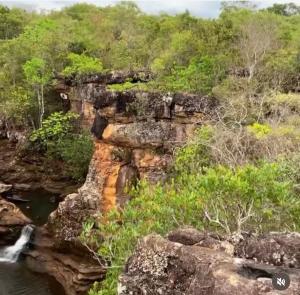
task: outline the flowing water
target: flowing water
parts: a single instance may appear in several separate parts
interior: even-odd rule
[[[34,229],[33,225],[27,225],[23,228],[19,238],[14,245],[6,247],[0,251],[0,295],[63,295],[65,294],[63,289],[55,280],[48,276],[34,273],[28,270],[23,262],[19,261],[21,253],[26,247],[29,242]]]
[[[34,229],[32,225],[26,225],[22,230],[20,237],[13,246],[9,246],[0,251],[0,262],[5,262],[14,263],[18,261],[19,256],[26,246],[30,240],[31,235]]]

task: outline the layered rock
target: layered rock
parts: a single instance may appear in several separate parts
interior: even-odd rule
[[[1,245],[5,244],[10,243],[15,240],[18,236],[22,227],[27,224],[31,223],[31,220],[24,215],[15,205],[9,202],[8,202],[0,197],[0,243]]]
[[[64,288],[66,295],[80,295],[86,294],[92,283],[97,280],[103,280],[105,273],[105,269],[99,265],[97,261],[91,258],[87,250],[81,245],[77,245],[76,248],[72,247],[72,248],[65,247],[64,250],[54,241],[45,228],[41,228],[36,231],[34,242],[34,250],[28,251],[26,254],[26,265],[32,270],[36,272],[49,274],[55,277],[55,278]]]
[[[171,295],[181,294],[190,295],[239,295],[284,294],[295,295],[300,293],[300,271],[297,258],[292,257],[290,249],[294,246],[299,247],[300,237],[296,234],[281,235],[271,234],[267,236],[254,238],[246,237],[241,243],[233,244],[222,238],[215,235],[204,233],[189,228],[173,232],[165,239],[158,235],[151,235],[142,239],[136,248],[134,255],[128,259],[123,275],[119,278],[118,295],[158,294]],[[272,285],[272,276],[280,272],[290,275],[291,283],[288,289],[284,291],[276,291]],[[273,264],[275,249],[287,258],[280,263]],[[238,258],[239,255],[246,257],[261,257],[261,264],[253,259]],[[287,241],[280,246],[280,241],[284,241],[285,236]],[[293,254],[297,256],[297,251]],[[244,252],[240,252],[242,248]]]
[[[125,82],[129,77],[134,81],[146,81],[151,77],[147,73],[130,74],[112,73],[104,75],[92,76],[84,79],[79,83],[68,81],[59,84],[57,89],[65,100],[69,100],[71,110],[81,113],[83,125],[92,127],[92,131],[95,137],[95,150],[86,182],[78,192],[67,197],[65,201],[60,204],[58,210],[50,216],[48,225],[50,230],[59,238],[69,241],[76,238],[80,233],[82,221],[88,217],[106,213],[111,208],[121,206],[128,201],[129,197],[125,191],[126,187],[138,179],[146,179],[151,182],[164,181],[166,177],[166,172],[170,166],[175,148],[184,144],[198,126],[216,117],[217,100],[211,97],[182,93],[171,94],[133,90],[129,91],[113,91],[107,90],[106,84]]]
[[[41,155],[27,152],[21,153],[18,150],[18,146],[14,143],[6,139],[0,139],[0,180],[14,187],[12,188],[21,191],[42,189],[58,194],[65,195],[75,191],[78,187],[64,172],[64,164],[60,161],[49,161]]]
[[[12,189],[12,185],[10,184],[6,184],[0,181],[0,194],[2,194],[6,192],[7,192]]]

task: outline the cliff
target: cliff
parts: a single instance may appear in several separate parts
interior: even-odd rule
[[[150,73],[121,73],[117,72],[104,75],[96,75],[84,78],[79,82],[61,80],[57,88],[68,107],[73,111],[79,112],[82,116],[82,125],[91,128],[95,141],[95,149],[85,184],[79,189],[78,193],[69,195],[59,206],[58,210],[49,217],[48,228],[61,240],[70,241],[75,239],[80,233],[83,221],[88,217],[103,214],[113,207],[121,207],[129,200],[129,196],[125,193],[125,187],[139,179],[146,179],[151,182],[164,181],[166,177],[166,172],[171,164],[175,148],[184,144],[198,126],[216,117],[217,100],[211,97],[182,93],[169,94],[152,91],[131,90],[127,91],[113,91],[108,89],[107,85],[116,83],[125,82],[129,77],[133,81],[148,81],[151,77]]]

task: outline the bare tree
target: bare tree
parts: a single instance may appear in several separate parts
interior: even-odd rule
[[[241,57],[247,69],[249,74],[248,78],[249,82],[253,77],[258,67],[263,61],[268,53],[277,47],[277,39],[276,34],[277,26],[275,22],[270,19],[261,19],[257,18],[251,18],[241,25],[241,34],[238,43],[238,48],[240,52]]]

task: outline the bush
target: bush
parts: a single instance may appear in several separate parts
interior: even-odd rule
[[[97,58],[90,57],[83,54],[70,53],[68,56],[68,59],[70,63],[70,65],[66,67],[63,71],[64,76],[69,76],[73,74],[80,75],[98,73],[102,71],[103,67],[101,61]]]
[[[174,169],[176,173],[193,173],[199,171],[204,167],[208,167],[212,162],[211,144],[214,133],[214,127],[207,125],[200,128],[196,131],[193,137],[184,147],[178,148],[175,152],[175,160]]]
[[[119,91],[121,92],[129,90],[145,90],[145,92],[148,88],[146,83],[141,82],[133,83],[129,81],[124,82],[126,83],[116,84],[107,85],[108,90]]]
[[[89,164],[93,153],[93,142],[91,136],[86,133],[80,133],[75,124],[79,116],[78,114],[69,112],[67,113],[57,112],[51,114],[47,119],[43,121],[42,127],[32,133],[30,137],[30,140],[34,148],[41,152],[45,153],[48,158],[61,160],[66,164],[65,169],[68,175],[71,176],[74,180],[83,181],[88,171]]]
[[[36,111],[33,101],[34,101],[32,93],[26,89],[22,87],[8,87],[0,95],[1,103],[0,105],[1,109],[0,113],[4,114],[6,118],[10,118],[18,125],[26,125],[30,122],[34,126],[34,119]]]
[[[282,230],[287,229],[292,230],[299,229],[300,220],[297,214],[300,208],[300,201],[298,197],[294,195],[292,182],[283,174],[280,165],[273,163],[264,163],[258,166],[246,165],[233,170],[222,166],[207,169],[204,175],[200,177],[198,182],[199,194],[203,196],[204,212],[209,227],[214,224],[217,229],[222,229],[229,234],[233,232],[241,233],[244,230],[248,231],[263,232],[271,230]]]
[[[75,180],[79,181],[83,181],[88,171],[90,161],[92,157],[93,151],[93,141],[90,135],[86,133],[81,134],[70,134],[63,138],[61,138],[56,142],[49,143],[47,152],[48,156],[63,160],[67,164],[66,168],[69,175]]]
[[[255,137],[259,139],[262,138],[266,137],[271,131],[272,130],[271,127],[265,124],[261,124],[256,122],[257,123],[251,124],[253,125],[248,126],[248,130],[252,133],[253,133]]]
[[[43,148],[47,148],[47,145],[53,141],[57,141],[68,134],[74,127],[73,122],[78,119],[79,115],[71,112],[66,113],[60,112],[56,112],[51,114],[48,118],[43,121],[41,128],[38,129],[32,132],[30,139],[31,142],[36,144]]]

